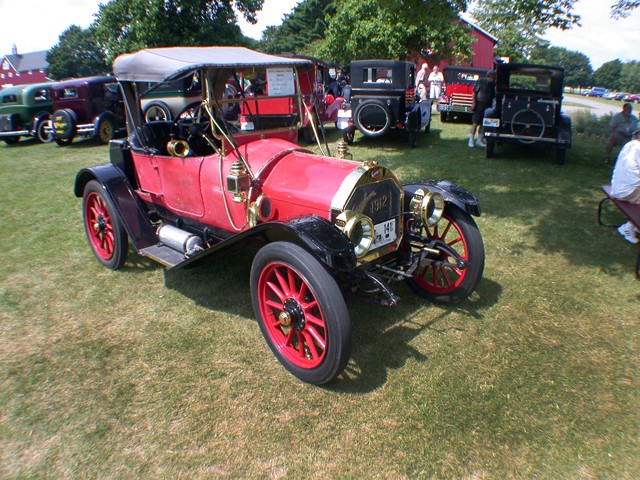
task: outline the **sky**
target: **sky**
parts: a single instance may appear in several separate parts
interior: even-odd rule
[[[104,3],[108,0],[0,0],[0,19],[2,19],[2,32],[0,38],[0,56],[11,53],[13,44],[17,46],[18,51],[23,53],[49,49],[57,43],[61,33],[74,24],[86,29],[93,21],[100,2]],[[553,45],[581,52],[589,57],[594,70],[606,62],[617,58],[624,62],[632,60],[640,60],[640,8],[635,10],[629,18],[620,20],[612,20],[609,15],[610,6],[615,0],[577,0],[575,12],[582,16],[582,26],[566,31],[549,30],[546,37]],[[258,25],[252,25],[240,20],[240,25],[245,35],[259,39],[262,31],[268,26],[281,24],[284,15],[291,12],[300,0],[265,0],[263,9],[258,15]]]

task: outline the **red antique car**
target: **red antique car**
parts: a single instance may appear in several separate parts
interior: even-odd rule
[[[76,136],[92,137],[99,143],[108,143],[116,134],[125,130],[124,108],[121,94],[116,79],[111,76],[99,76],[97,77],[87,77],[67,80],[54,83],[52,87],[53,109],[52,123],[54,140],[59,146],[71,144]]]
[[[457,185],[439,179],[402,185],[390,170],[373,161],[359,162],[315,154],[295,144],[301,123],[302,99],[299,81],[313,65],[307,60],[271,56],[239,47],[180,47],[144,50],[116,58],[113,69],[124,93],[129,138],[110,142],[111,163],[79,171],[75,182],[74,195],[83,198],[83,217],[88,242],[100,264],[115,270],[125,265],[130,240],[138,252],[172,269],[184,268],[253,245],[259,246],[251,267],[250,282],[252,302],[261,331],[276,357],[291,373],[306,382],[320,384],[333,380],[345,367],[350,357],[351,329],[344,294],[392,306],[399,301],[390,285],[403,280],[417,294],[436,302],[448,303],[464,299],[478,286],[484,267],[484,249],[481,236],[472,216],[481,214],[478,199]],[[197,107],[186,109],[172,121],[144,122],[136,83],[154,81],[157,85],[198,74],[204,97]],[[229,80],[256,73],[265,81],[264,94],[229,98],[224,92]],[[337,153],[344,158],[346,145],[341,145]]]
[[[441,121],[445,122],[455,118],[463,118],[470,122],[473,113],[472,109],[473,99],[473,89],[477,81],[481,78],[485,76],[488,70],[479,68],[462,66],[447,66],[443,68],[443,73],[445,80],[445,86],[438,101],[438,110],[440,113]]]

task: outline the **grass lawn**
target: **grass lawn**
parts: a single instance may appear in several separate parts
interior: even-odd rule
[[[352,357],[344,375],[323,389],[301,383],[283,369],[265,344],[253,316],[248,285],[251,259],[244,251],[194,269],[171,272],[131,251],[125,269],[114,273],[100,266],[87,246],[81,218],[81,202],[71,191],[78,169],[108,162],[108,147],[81,140],[66,148],[26,141],[0,148],[0,453],[0,478],[88,478],[435,479],[640,479],[639,349],[640,283],[633,276],[638,249],[595,221],[600,185],[608,182],[612,170],[601,163],[603,143],[576,138],[563,167],[555,165],[553,151],[498,146],[495,159],[486,160],[483,150],[466,147],[467,124],[440,124],[437,115],[429,135],[422,134],[416,150],[401,133],[374,142],[357,135],[351,150],[356,161],[374,158],[393,169],[402,181],[443,177],[461,184],[479,197],[484,213],[477,221],[485,241],[486,269],[478,291],[461,304],[446,308],[426,303],[401,284],[395,290],[403,299],[395,309],[349,302],[353,333]],[[329,134],[332,147],[339,138],[333,129]],[[609,209],[609,220],[621,218]]]

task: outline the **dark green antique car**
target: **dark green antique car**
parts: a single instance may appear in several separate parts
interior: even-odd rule
[[[0,92],[0,138],[8,144],[13,144],[18,142],[21,136],[35,136],[42,143],[50,142],[54,137],[46,129],[49,125],[52,111],[51,88],[52,83],[33,84],[4,87]]]

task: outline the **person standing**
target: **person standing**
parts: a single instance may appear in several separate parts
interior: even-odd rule
[[[475,146],[484,147],[486,144],[483,137],[483,128],[482,123],[485,109],[490,107],[495,96],[495,86],[496,72],[492,70],[487,73],[485,77],[479,79],[474,86],[472,102],[472,112],[473,110],[472,125],[469,134],[468,145],[471,149]],[[473,142],[477,130],[478,132],[478,138]]]
[[[429,98],[437,100],[440,96],[444,79],[442,72],[439,71],[438,65],[434,66],[432,71],[429,75],[428,80],[430,87]]]
[[[613,197],[634,204],[640,204],[640,130],[635,130],[632,135],[632,139],[624,145],[617,159],[613,172],[611,182],[611,193]],[[639,243],[640,239],[637,236],[640,232],[630,220],[618,228],[618,232],[628,241],[635,244]]]
[[[638,128],[638,118],[632,114],[632,106],[630,102],[624,103],[621,111],[612,116],[609,126],[610,127],[609,138],[605,147],[605,154],[604,163],[609,164],[612,150],[616,146],[622,146],[631,140],[632,133]]]
[[[416,89],[419,85],[421,81],[425,83],[425,85],[426,85],[428,78],[428,69],[429,67],[427,63],[423,63],[421,68],[416,75],[415,84]]]

